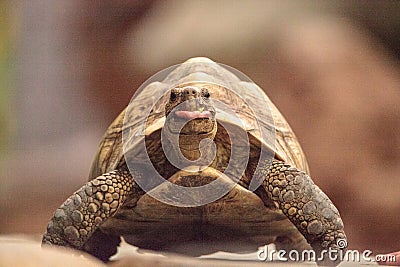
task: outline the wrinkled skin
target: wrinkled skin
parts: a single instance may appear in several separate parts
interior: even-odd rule
[[[341,218],[338,211],[327,196],[316,186],[307,174],[278,159],[263,160],[256,169],[252,157],[246,172],[235,188],[235,192],[226,196],[217,202],[223,221],[229,222],[246,199],[253,199],[245,205],[252,205],[273,211],[274,216],[288,218],[293,225],[283,227],[288,229],[294,225],[297,232],[288,232],[283,235],[272,233],[271,239],[264,242],[275,242],[280,249],[307,249],[307,242],[318,253],[329,249],[340,250],[344,248],[337,245],[346,238]],[[133,170],[128,171],[125,164],[120,164],[117,170],[102,175],[90,181],[73,194],[57,209],[49,223],[43,238],[43,244],[47,244],[71,247],[88,252],[105,261],[116,251],[120,235],[125,235],[129,227],[130,235],[141,234],[135,229],[136,217],[151,201],[157,208],[149,208],[150,212],[141,216],[154,216],[153,225],[150,221],[146,229],[156,229],[155,219],[162,219],[162,214],[157,218],[157,213],[163,214],[163,210],[171,209],[164,214],[179,212],[179,208],[164,207],[149,199],[135,181],[142,174]],[[169,152],[173,155],[179,149],[186,159],[197,160],[201,155],[199,145],[204,138],[215,139],[220,146],[224,130],[215,120],[215,111],[207,89],[189,86],[171,89],[169,100],[165,107],[166,121],[165,138],[170,138],[175,134],[179,134],[179,147],[172,147]],[[189,176],[180,172],[161,160],[162,155],[154,160],[167,179],[175,174],[174,183],[185,181],[185,186],[196,186],[200,181],[213,180],[223,168],[226,150],[217,150],[217,158],[212,164],[209,172],[199,173],[200,177]],[[248,190],[250,176],[263,181],[260,187],[253,193]],[[245,207],[243,217],[253,218],[257,217],[257,212],[250,213],[250,209]],[[338,263],[325,257],[318,264],[334,265]],[[216,209],[213,202],[201,210],[204,217],[204,211]],[[194,211],[200,209],[186,209],[189,218],[195,217]],[[238,205],[235,209],[225,212],[230,205]],[[160,239],[168,243],[168,233]],[[241,227],[240,223],[238,228],[232,228],[236,231]],[[127,225],[115,225],[123,222]],[[265,229],[270,229],[266,223]],[[246,196],[240,199],[239,195]]]

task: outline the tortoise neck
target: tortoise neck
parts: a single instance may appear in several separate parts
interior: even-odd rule
[[[182,134],[176,135],[178,134],[169,133],[168,130],[164,133],[170,147],[169,152],[170,156],[178,156],[179,151],[177,150],[179,149],[183,156],[190,161],[194,161],[199,159],[201,155],[200,146],[202,146],[202,150],[206,152],[212,149],[212,142],[209,140],[214,140],[217,130],[216,124],[212,132],[201,134]],[[174,153],[175,155],[171,154]]]

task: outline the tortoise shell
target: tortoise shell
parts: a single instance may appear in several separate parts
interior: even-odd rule
[[[308,172],[308,166],[301,148],[292,130],[282,115],[261,88],[244,75],[230,67],[218,64],[206,58],[193,58],[180,65],[172,67],[155,75],[138,89],[127,108],[115,119],[106,132],[92,166],[89,181],[102,174],[122,167],[131,161],[144,162],[149,159],[159,174],[173,184],[196,188],[213,181],[218,177],[222,177],[222,183],[232,184],[231,190],[225,195],[210,202],[206,205],[183,208],[169,202],[160,201],[149,192],[138,199],[129,199],[114,216],[101,225],[102,231],[112,235],[122,235],[128,243],[147,249],[166,250],[193,255],[200,255],[220,250],[229,251],[240,251],[276,241],[277,237],[287,236],[292,240],[303,240],[297,244],[308,245],[296,228],[265,194],[262,190],[255,191],[259,184],[252,188],[251,179],[261,156],[282,160],[303,171]],[[195,86],[208,89],[215,103],[218,128],[214,141],[217,147],[217,154],[213,163],[196,177],[174,167],[165,158],[161,142],[161,132],[165,123],[164,107],[169,98],[168,92],[174,87]],[[238,184],[233,184],[225,174],[226,165],[230,163],[231,146],[229,128],[246,133],[246,140],[235,140],[235,145],[240,147],[250,143],[249,155],[243,155],[248,164],[244,174]],[[196,236],[206,243],[205,251],[187,248],[184,242],[196,240]],[[214,249],[203,239],[217,240],[222,243]],[[158,189],[169,191],[170,189],[159,184]],[[186,197],[193,199],[200,197],[193,193]],[[236,233],[234,240],[229,239],[232,232]],[[250,183],[249,187],[243,184],[245,179]],[[140,144],[145,144],[145,154]],[[263,225],[262,230],[257,229],[257,225]],[[233,249],[228,245],[236,242]],[[248,247],[243,248],[243,239]],[[184,176],[191,178],[185,182]],[[183,251],[178,248],[183,246]]]
[[[126,152],[135,148],[144,138],[148,138],[163,127],[165,122],[164,107],[168,99],[167,92],[172,88],[181,86],[194,85],[208,88],[213,98],[220,101],[228,107],[231,113],[217,108],[216,118],[219,123],[232,124],[245,130],[251,138],[253,144],[261,147],[269,154],[292,165],[299,169],[309,173],[308,165],[300,145],[294,133],[284,117],[261,88],[240,72],[228,66],[216,63],[208,58],[192,58],[182,64],[171,67],[155,75],[147,81],[136,92],[129,105],[120,114],[108,128],[101,142],[96,156],[93,162],[89,177],[89,181],[102,174],[113,170],[125,163],[125,156]],[[226,140],[220,138],[215,142],[223,142]],[[147,144],[152,142],[150,138]]]

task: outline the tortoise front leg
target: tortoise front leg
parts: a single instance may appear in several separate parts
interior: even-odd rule
[[[110,217],[114,215],[123,204],[128,194],[132,195],[133,199],[137,198],[144,193],[135,182],[128,170],[116,170],[100,176],[90,181],[70,196],[55,212],[48,224],[47,229],[43,236],[42,244],[46,244],[70,247],[81,250],[84,250],[99,257],[100,256],[95,254],[111,254],[106,252],[90,251],[92,248],[96,249],[94,245],[89,246],[85,245],[93,234],[93,239],[98,239],[106,242],[107,236],[98,230],[99,226]],[[116,247],[120,242],[113,237],[112,242]],[[114,253],[116,249],[107,248],[112,249]]]
[[[330,261],[328,254],[323,252],[325,250],[326,252],[336,250],[336,255],[340,256],[340,251],[346,248],[342,245],[347,243],[346,236],[343,229],[343,223],[338,211],[329,198],[322,191],[319,187],[315,185],[309,176],[305,173],[280,161],[275,160],[266,162],[256,171],[255,177],[261,177],[265,178],[262,184],[268,195],[280,208],[283,212],[296,227],[315,251],[317,257],[324,256],[320,263],[323,264],[337,264],[339,261]]]

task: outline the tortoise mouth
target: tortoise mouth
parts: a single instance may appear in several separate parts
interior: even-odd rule
[[[180,118],[188,120],[192,120],[207,119],[213,117],[214,117],[211,111],[196,111],[178,110],[180,111],[175,111],[174,115],[178,118]]]

